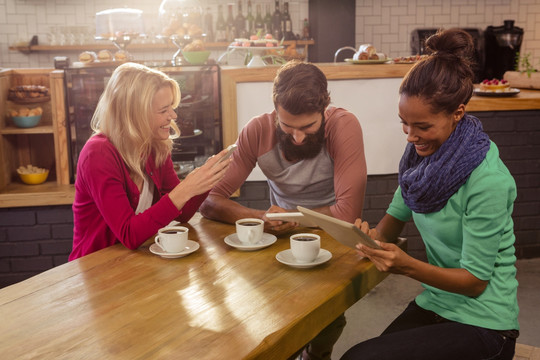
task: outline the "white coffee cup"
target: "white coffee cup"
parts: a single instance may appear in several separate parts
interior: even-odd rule
[[[262,238],[264,230],[264,222],[262,219],[254,218],[245,218],[236,221],[236,232],[239,240],[244,244],[254,244],[260,241]]]
[[[310,263],[314,261],[319,254],[320,250],[320,236],[316,234],[312,233],[298,233],[300,234],[295,234],[290,237],[290,244],[292,254],[298,263]]]
[[[183,251],[187,245],[189,228],[181,226],[168,226],[158,230],[158,234],[155,238],[155,242],[166,252],[171,253],[179,253]]]

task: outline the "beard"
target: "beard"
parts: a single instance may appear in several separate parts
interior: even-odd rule
[[[316,157],[320,152],[325,143],[325,124],[324,117],[320,127],[314,134],[306,134],[303,143],[299,145],[294,144],[294,139],[291,135],[284,132],[278,124],[276,128],[276,135],[278,143],[283,153],[285,159],[290,162],[295,162],[306,159],[310,159]]]

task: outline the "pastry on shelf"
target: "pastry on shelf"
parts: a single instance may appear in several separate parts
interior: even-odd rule
[[[124,50],[118,50],[114,55],[114,60],[120,62],[129,60],[129,53]]]
[[[97,56],[95,52],[91,51],[85,51],[81,53],[78,58],[81,63],[85,64],[89,64],[94,62],[97,60]]]
[[[108,62],[113,61],[114,57],[111,51],[104,49],[106,50],[100,50],[97,55],[97,59],[101,62]]]
[[[9,88],[8,93],[8,100],[21,103],[32,102],[42,102],[46,101],[50,99],[49,93],[49,89],[47,87],[40,85],[20,85]]]

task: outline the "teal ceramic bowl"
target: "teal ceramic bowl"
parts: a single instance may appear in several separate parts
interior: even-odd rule
[[[209,57],[211,52],[209,51],[183,51],[182,54],[188,63],[192,64],[193,65],[200,65],[204,64]]]
[[[12,117],[12,119],[15,125],[16,126],[20,128],[29,128],[34,127],[38,124],[40,120],[42,115],[37,115],[33,116],[16,116]]]

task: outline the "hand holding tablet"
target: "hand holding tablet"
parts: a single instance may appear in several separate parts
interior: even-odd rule
[[[300,206],[296,208],[304,215],[306,219],[311,221],[324,230],[339,242],[345,245],[356,249],[356,244],[361,243],[369,247],[377,249],[382,249],[373,239],[363,232],[353,224]]]
[[[317,227],[318,225],[308,219],[300,212],[278,212],[274,213],[266,213],[265,216],[270,220],[276,220],[288,222],[294,222],[298,223],[303,226],[310,227]]]

